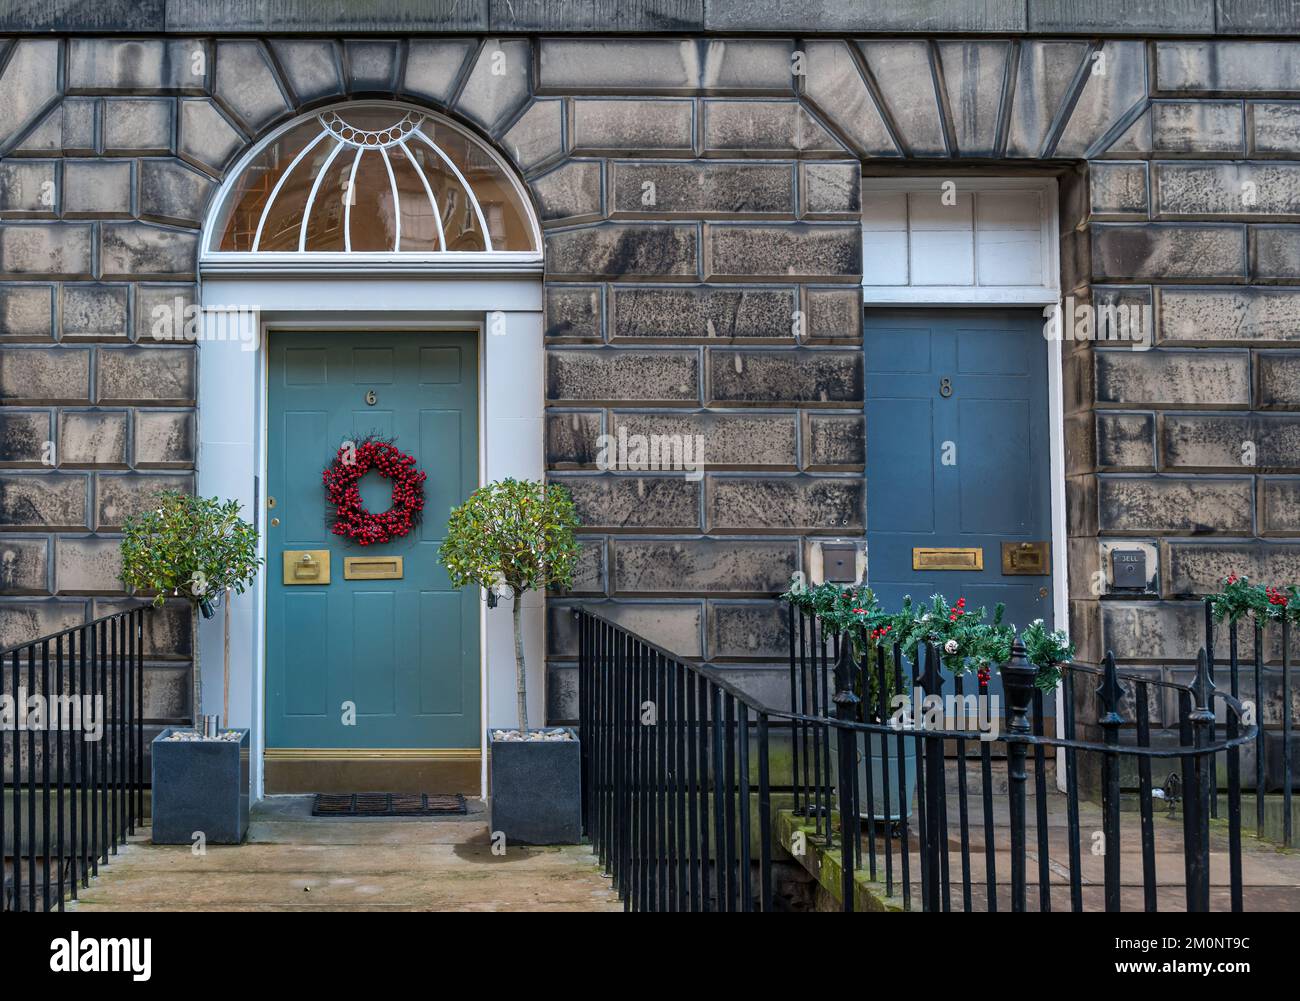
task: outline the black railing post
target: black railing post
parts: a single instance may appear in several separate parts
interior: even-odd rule
[[[856,731],[849,727],[839,727],[836,731],[838,756],[838,800],[840,819],[840,850],[842,910],[851,913],[854,909],[855,866],[853,828],[860,823],[854,806],[856,779]],[[836,689],[833,698],[836,720],[845,723],[855,723],[859,699],[852,687],[853,668],[852,655],[852,642],[847,634],[839,637],[834,680]],[[829,803],[826,829],[830,830]]]
[[[1112,652],[1106,651],[1103,680],[1096,690],[1098,697],[1098,723],[1103,731],[1103,739],[1108,749],[1103,757],[1102,789],[1103,797],[1104,907],[1109,911],[1120,911],[1120,789],[1119,758],[1117,750],[1119,742],[1119,730],[1124,721],[1118,709],[1122,695]]]
[[[1194,796],[1198,799],[1197,828],[1193,841],[1187,849],[1195,852],[1196,899],[1198,911],[1209,911],[1209,824],[1212,802],[1218,792],[1212,788],[1214,751],[1205,749],[1213,747],[1215,716],[1214,711],[1215,687],[1210,671],[1208,654],[1203,649],[1198,656],[1197,676],[1193,688],[1194,708],[1190,716],[1195,732],[1197,786],[1195,790],[1185,790],[1184,796]],[[1192,887],[1188,886],[1189,911],[1193,909],[1191,905]]]
[[[1009,819],[1011,851],[1010,855],[1012,912],[1026,911],[1027,835],[1026,827],[1027,739],[1031,731],[1031,724],[1027,715],[1033,694],[1036,669],[1026,661],[1023,646],[1014,644],[1011,660],[999,668],[1007,703],[1006,712],[1007,737]]]
[[[769,719],[767,713],[758,713],[758,770],[759,792],[758,813],[760,849],[760,910],[765,913],[772,911],[773,894],[771,800],[770,787],[770,750]]]

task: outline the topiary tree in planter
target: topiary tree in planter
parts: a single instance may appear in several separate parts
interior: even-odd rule
[[[157,507],[126,520],[120,548],[121,560],[120,580],[130,589],[154,592],[153,604],[160,607],[169,596],[187,599],[196,625],[198,613],[209,619],[214,615],[212,601],[231,591],[242,594],[254,579],[262,560],[257,554],[257,532],[241,518],[239,502],[198,497],[170,489],[156,495]],[[223,722],[229,722],[229,600],[225,602]],[[195,629],[194,655],[194,712],[197,718],[201,712],[197,634]]]
[[[439,556],[455,587],[475,585],[487,591],[489,607],[495,606],[498,597],[512,597],[519,725],[521,737],[528,733],[525,657],[521,620],[522,596],[526,591],[570,586],[580,550],[574,534],[579,523],[569,490],[559,484],[508,478],[477,488],[462,505],[452,510]]]

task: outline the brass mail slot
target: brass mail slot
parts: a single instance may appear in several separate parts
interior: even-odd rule
[[[1051,566],[1050,555],[1050,543],[1045,540],[1035,542],[1002,542],[1001,549],[1002,575],[1046,575],[1050,573]]]
[[[283,554],[283,584],[288,585],[321,584],[330,584],[330,550],[285,550]]]
[[[954,547],[938,548],[913,548],[913,570],[942,570],[979,571],[983,570],[983,549],[979,547],[964,548]]]
[[[403,575],[403,557],[344,557],[344,579],[355,580],[378,579],[401,579]]]

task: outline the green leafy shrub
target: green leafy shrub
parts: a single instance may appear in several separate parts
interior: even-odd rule
[[[257,532],[241,518],[239,502],[198,497],[171,490],[158,493],[156,507],[125,521],[119,577],[126,587],[139,591],[154,591],[153,605],[160,607],[169,596],[182,597],[211,614],[211,600],[228,590],[242,594],[254,579],[262,561],[257,554]]]
[[[526,679],[521,622],[521,596],[525,591],[570,587],[580,551],[574,535],[579,523],[569,490],[561,485],[508,478],[477,488],[462,505],[452,510],[439,556],[455,587],[477,586],[488,591],[489,606],[494,606],[498,595],[513,597],[514,630],[519,724],[521,731],[527,731]]]

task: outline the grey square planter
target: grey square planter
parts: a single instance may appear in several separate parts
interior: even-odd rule
[[[565,728],[575,739],[568,741],[495,741],[489,729],[491,830],[504,832],[508,843],[536,845],[575,844],[581,841],[581,769],[580,744],[572,728]]]
[[[193,833],[202,831],[208,844],[239,844],[244,840],[249,824],[250,732],[243,728],[239,742],[225,740],[169,741],[168,736],[179,728],[168,727],[152,741],[152,841],[156,844],[193,844]]]

